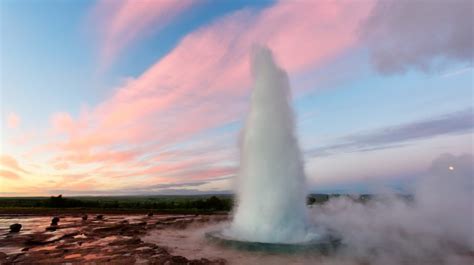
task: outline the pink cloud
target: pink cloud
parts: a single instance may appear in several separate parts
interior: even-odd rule
[[[98,25],[101,45],[100,52],[102,63],[106,66],[112,62],[117,57],[121,51],[146,35],[161,29],[171,22],[175,17],[191,7],[196,2],[192,0],[177,1],[171,0],[142,0],[138,1],[128,0],[120,0],[116,1],[110,0],[101,0],[96,4],[91,13],[92,23]]]
[[[56,155],[51,164],[66,163],[71,168],[88,164],[99,165],[92,173],[95,177],[107,179],[124,179],[138,177],[170,182],[174,180],[213,178],[233,173],[236,168],[218,165],[218,156],[200,154],[191,159],[188,151],[180,145],[188,141],[195,143],[211,142],[200,147],[208,153],[219,152],[223,145],[212,145],[211,139],[195,140],[197,136],[242,117],[246,109],[251,81],[249,54],[255,43],[269,45],[280,64],[292,74],[320,67],[333,58],[357,44],[357,26],[368,14],[372,5],[371,1],[356,2],[334,1],[282,1],[259,12],[244,10],[230,14],[188,35],[168,54],[135,79],[127,81],[112,96],[93,108],[74,117],[66,113],[55,114],[51,119],[54,132],[63,136],[48,144],[50,151]],[[107,39],[112,39],[127,31],[127,26],[141,11],[121,11],[128,14],[108,26],[115,29]],[[139,21],[140,31],[152,26],[151,22]],[[133,31],[131,40],[139,35]],[[125,6],[127,2],[120,2],[120,6]],[[174,151],[169,151],[168,147],[175,147]]]
[[[63,112],[59,113],[57,113],[52,116],[51,121],[54,130],[59,133],[64,132],[73,132],[76,128],[76,124],[72,117],[67,113]]]
[[[0,165],[11,169],[17,171],[23,172],[24,173],[28,173],[28,171],[27,171],[20,166],[16,159],[11,156],[7,155],[0,155]]]
[[[21,122],[21,119],[19,115],[15,113],[12,112],[7,115],[7,119],[6,124],[7,122],[7,128],[14,129],[19,127]]]
[[[65,170],[69,168],[69,164],[66,162],[58,162],[60,163],[56,163],[52,166],[57,170]]]
[[[5,170],[0,170],[0,177],[7,179],[16,180],[20,179],[21,177],[17,174],[11,171]]]
[[[127,162],[134,158],[137,154],[133,152],[123,151],[110,151],[106,151],[90,152],[77,152],[71,153],[61,158],[64,160],[78,164],[83,164],[112,162],[117,164]]]
[[[123,86],[114,96],[97,107],[94,114],[101,129],[113,128],[117,133],[119,127],[134,127],[127,133],[143,140],[143,131],[151,132],[160,125],[166,126],[157,136],[169,135],[176,136],[184,133],[193,134],[197,131],[220,123],[241,110],[232,108],[239,99],[247,95],[250,82],[250,70],[248,64],[248,55],[253,43],[264,43],[271,47],[282,65],[291,72],[301,71],[310,66],[317,66],[355,44],[357,23],[366,16],[371,6],[370,2],[359,3],[326,1],[315,2],[303,1],[301,2],[281,2],[257,15],[248,11],[240,11],[225,17],[208,26],[186,36],[176,48],[139,77]],[[143,121],[153,120],[157,122],[149,126],[143,125]]]

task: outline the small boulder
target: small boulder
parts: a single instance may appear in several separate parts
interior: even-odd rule
[[[57,226],[53,225],[50,226],[45,228],[47,229],[44,230],[49,231],[56,231],[57,230]]]
[[[188,264],[188,261],[185,257],[181,256],[172,256],[171,258],[172,264]]]
[[[51,226],[57,226],[59,221],[60,221],[60,218],[56,216],[55,218],[54,216],[51,222]]]
[[[85,221],[88,219],[88,215],[86,214],[82,216],[82,220]]]
[[[103,220],[103,215],[99,214],[101,215],[97,215],[96,218],[98,220]]]
[[[16,223],[11,225],[10,226],[10,232],[12,233],[16,233],[20,231],[22,227],[22,225],[18,223]]]

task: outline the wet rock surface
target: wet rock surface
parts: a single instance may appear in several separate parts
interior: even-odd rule
[[[51,222],[51,226],[55,226],[59,224],[57,223],[61,220],[60,219],[59,217],[53,217],[52,221]]]
[[[84,220],[81,215],[56,217],[58,221],[55,226],[49,225],[48,220],[52,217],[46,217],[34,223],[38,227],[27,229],[27,224],[20,233],[10,233],[0,227],[0,264],[165,264],[169,265],[178,264],[227,264],[224,259],[189,259],[184,256],[174,255],[167,250],[165,242],[158,244],[143,242],[140,237],[146,234],[149,230],[162,229],[167,227],[181,229],[194,222],[203,222],[213,219],[219,220],[227,217],[217,216],[183,215],[150,215],[137,216],[104,216],[91,220]],[[62,223],[58,223],[60,218]],[[52,227],[56,229],[46,229]]]
[[[18,233],[21,229],[22,225],[18,223],[17,223],[10,225],[10,232],[13,233]]]

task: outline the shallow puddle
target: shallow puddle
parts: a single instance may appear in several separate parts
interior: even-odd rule
[[[198,259],[202,258],[213,259],[223,258],[230,264],[267,264],[282,265],[293,264],[297,265],[316,264],[322,261],[323,257],[318,253],[300,253],[296,254],[286,253],[268,253],[256,251],[242,251],[212,243],[205,236],[206,233],[221,228],[223,224],[213,224],[207,225],[190,226],[185,229],[167,229],[153,230],[141,239],[144,241],[157,244],[163,246],[174,255],[181,255],[189,258]]]

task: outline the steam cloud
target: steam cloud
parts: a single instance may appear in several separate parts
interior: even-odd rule
[[[320,264],[358,265],[362,264],[407,265],[419,264],[466,265],[471,264],[474,256],[474,209],[473,205],[474,185],[474,157],[469,154],[458,156],[446,154],[434,160],[430,169],[413,188],[414,199],[387,194],[362,203],[346,197],[332,199],[324,205],[316,206],[309,213],[305,207],[306,191],[305,186],[306,182],[301,155],[294,132],[293,113],[289,104],[290,90],[286,73],[276,65],[269,50],[260,47],[253,57],[253,66],[255,82],[250,112],[247,119],[241,145],[241,165],[237,180],[238,204],[231,227],[223,231],[225,235],[244,241],[275,243],[294,243],[310,241],[317,238],[322,230],[334,231],[341,236],[342,246],[335,254],[318,260]],[[410,62],[399,61],[394,64],[395,69]]]
[[[426,177],[422,178],[414,188],[414,198],[412,202],[395,196],[381,198],[362,204],[346,198],[333,199],[321,206],[314,209],[314,221],[320,225],[334,230],[341,234],[344,245],[338,255],[327,259],[327,264],[382,264],[386,265],[415,264],[428,264],[463,265],[472,264],[472,254],[474,250],[474,207],[473,203],[474,187],[474,159],[472,155],[455,156],[448,154],[441,156],[434,161]]]
[[[385,0],[378,2],[372,11],[370,17],[363,26],[362,38],[367,42],[375,68],[383,73],[389,73],[403,72],[413,67],[420,70],[427,71],[431,70],[435,67],[442,67],[445,62],[460,62],[472,65],[474,54],[474,31],[473,27],[474,5],[471,0],[434,0],[430,1],[408,0]]]

